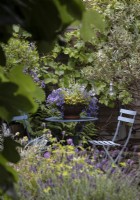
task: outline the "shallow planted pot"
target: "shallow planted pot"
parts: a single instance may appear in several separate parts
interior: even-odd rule
[[[63,107],[63,118],[66,119],[79,119],[80,118],[80,114],[83,110],[85,107],[85,105],[81,104],[70,105],[68,104],[64,104]]]

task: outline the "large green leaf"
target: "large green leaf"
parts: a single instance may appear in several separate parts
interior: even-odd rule
[[[74,18],[79,19],[81,19],[84,8],[81,0],[73,0],[69,1],[59,0],[45,0],[39,1],[41,0],[38,0],[34,1],[27,1],[28,10],[25,6],[26,12],[26,17],[25,26],[29,32],[31,32],[36,40],[45,40],[49,41],[54,39],[58,34],[60,32],[66,27],[66,25],[70,24]],[[23,10],[24,12],[24,7]]]
[[[4,82],[8,81],[8,79],[5,75],[4,72],[3,67],[0,67],[0,81]]]
[[[10,179],[9,174],[15,183],[16,180],[17,182],[17,174],[15,170],[9,166],[9,165],[5,157],[0,153],[0,166],[2,170],[0,170],[0,178],[1,176],[0,180],[0,184],[4,182],[2,181],[10,181]]]
[[[63,21],[64,25],[68,25],[69,23],[73,21],[73,17],[69,14],[67,10],[66,5],[61,5],[59,1],[59,0],[58,1],[54,1],[54,2],[56,5],[59,11],[61,20]]]
[[[6,166],[8,167],[3,166],[0,162],[0,178],[1,176],[0,181],[0,185],[1,187],[3,183],[3,186],[8,184],[9,181],[9,184],[15,181],[15,177],[12,172],[11,174],[12,170],[14,173],[14,170],[10,167]]]
[[[9,164],[6,159],[5,159],[1,153],[0,154],[0,197],[3,193],[4,192],[8,191],[9,192],[11,197],[13,198],[11,199],[17,199],[17,196],[14,189],[14,182],[17,182],[18,178],[17,173],[10,165],[9,167]]]
[[[15,141],[10,137],[5,137],[4,140],[4,148],[2,152],[1,152],[3,156],[7,159],[7,161],[14,163],[16,163],[20,160],[20,156],[16,148],[19,147],[21,147],[21,145]]]
[[[34,105],[32,103],[29,98],[23,95],[17,94],[16,93],[17,89],[18,91],[18,87],[15,83],[9,82],[3,82],[5,83],[0,83],[0,118],[7,120],[11,120],[9,119],[14,115],[19,115],[22,110],[25,112],[31,111],[32,110]]]
[[[10,72],[8,75],[10,81],[17,84],[18,86],[18,91],[16,92],[24,94],[25,90],[28,93],[34,93],[34,92],[36,88],[36,86],[33,81],[31,77],[32,76],[27,75],[23,73],[23,67],[17,66],[19,67],[14,67]]]
[[[5,66],[6,62],[6,59],[5,54],[2,47],[0,45],[0,65]]]
[[[30,32],[33,34],[34,39],[39,40],[45,40],[49,41],[54,39],[56,37],[58,29],[59,30],[60,30],[62,23],[61,25],[61,21],[58,9],[57,8],[53,1],[54,0],[42,0],[40,3],[40,0],[35,0],[37,1],[27,1],[28,10],[27,8],[23,8],[23,12],[27,11],[26,12],[26,15],[25,28]]]
[[[0,30],[1,36],[1,40],[2,40],[6,42],[11,35],[12,28],[11,30],[11,25],[16,24],[21,25],[24,29],[28,31],[32,34],[34,39],[39,40],[45,40],[49,41],[55,38],[58,34],[60,32],[64,30],[66,21],[67,21],[67,25],[71,23],[71,19],[73,18],[81,20],[84,8],[83,4],[81,0],[40,0],[36,0],[32,1],[28,0],[19,0],[21,1],[14,0],[9,1],[4,1],[0,2],[0,24],[1,28]]]
[[[22,72],[22,67],[16,67],[10,72],[9,77],[6,78],[2,69],[0,67],[0,73],[1,71],[0,78],[1,79],[0,86],[0,118],[7,120],[7,121],[10,120],[13,115],[20,115],[22,111],[23,112],[28,113],[32,112],[31,113],[36,111],[38,107],[38,103],[34,100],[43,101],[44,101],[45,97],[44,91],[35,84],[30,76],[26,75]]]
[[[66,8],[68,13],[74,18],[77,19],[81,20],[83,15],[84,8],[83,4],[81,0],[69,0],[71,1],[67,0],[68,1],[64,0],[60,0],[58,1],[62,3],[61,4],[65,5]],[[60,11],[61,13],[61,10]]]
[[[37,87],[36,87],[34,92],[33,95],[34,98],[42,102],[45,100],[45,94],[43,90],[41,88]]]
[[[106,24],[102,15],[97,12],[98,11],[92,10],[86,10],[88,11],[84,12],[82,21],[81,30],[81,35],[84,40],[87,41],[91,39],[95,33],[94,30],[95,28],[102,32],[105,30]]]
[[[18,92],[17,90],[16,94],[25,95],[30,100],[34,107],[32,111],[34,111],[38,108],[35,106],[37,106],[34,100],[37,99],[40,101],[44,101],[45,99],[45,94],[43,90],[33,82],[32,78],[28,75],[25,75],[23,72],[23,68],[21,67],[16,67],[12,69],[9,75],[9,78],[10,80],[18,85]]]

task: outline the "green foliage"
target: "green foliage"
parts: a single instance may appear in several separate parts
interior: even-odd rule
[[[0,156],[1,160],[0,158],[0,163],[1,171],[0,172],[1,176],[0,185],[2,185],[3,181],[7,182],[9,180],[10,183],[10,176],[8,180],[6,180],[5,175],[8,177],[9,174],[15,183],[16,179],[17,181],[17,175],[14,170],[11,170],[13,169],[9,166],[8,165],[7,161],[3,156],[1,153]]]
[[[139,1],[121,1],[117,0],[111,1],[102,0],[102,1],[94,0],[96,1],[87,1],[87,5],[91,5],[92,8],[97,10],[104,15],[105,18],[108,22],[108,26],[106,29],[107,34],[106,37],[102,34],[98,35],[100,42],[96,43],[96,49],[94,53],[94,60],[92,64],[87,67],[83,70],[83,74],[91,80],[91,83],[94,79],[94,83],[97,93],[100,97],[99,101],[107,105],[112,105],[112,101],[117,98],[123,104],[127,104],[131,102],[133,97],[133,94],[137,93],[138,84],[140,75],[139,72],[139,53],[140,45],[139,47],[140,33],[139,18],[140,6]],[[107,94],[107,88],[109,88],[109,81],[113,81],[114,88],[115,92],[113,97],[109,97]],[[100,87],[96,86],[100,84]],[[101,88],[101,84],[103,88],[105,89]],[[103,86],[106,85],[106,87]]]
[[[21,65],[25,68],[27,68],[27,70],[30,66],[30,68],[39,67],[39,55],[34,44],[27,41],[25,35],[23,40],[23,36],[20,36],[20,32],[18,32],[13,34],[13,37],[11,37],[7,44],[2,44],[3,48],[5,52],[6,58],[6,65],[5,67],[7,71],[8,71],[14,67]],[[18,26],[17,28],[19,28]]]
[[[6,120],[10,120],[12,116],[16,115],[20,115],[21,113],[34,112],[38,109],[38,105],[35,101],[35,99],[42,101],[44,100],[45,96],[42,90],[37,86],[36,86],[31,77],[28,76],[23,74],[23,68],[21,67],[16,67],[7,74],[5,74],[3,69],[1,69],[1,75],[2,77],[0,86],[1,90],[0,91],[1,95],[0,100],[1,104],[0,108],[1,112],[0,117]],[[4,88],[9,88],[7,93],[7,89]],[[28,84],[28,87],[25,85]]]
[[[23,5],[22,1],[16,1],[12,0],[12,2],[11,3],[7,2],[2,2],[1,5],[1,12],[0,19],[2,16],[1,22],[1,26],[4,29],[0,31],[3,33],[1,40],[3,41],[7,41],[11,35],[12,30],[10,25],[15,24],[19,24],[32,34],[34,39],[48,40],[52,40],[57,34],[58,30],[62,31],[74,18],[81,19],[82,17],[82,13],[84,10],[84,8],[80,0],[73,0],[70,2],[65,2],[60,0],[56,1],[47,1],[43,0],[41,3],[37,0],[33,2],[27,0]],[[51,24],[49,20],[46,20],[51,18],[52,19],[52,23]],[[20,12],[16,11],[20,9]],[[63,10],[64,14],[61,14]],[[7,12],[10,10],[12,12]],[[3,21],[2,19],[6,19]],[[10,24],[8,22],[9,22],[10,19]],[[17,10],[15,8],[16,6]]]
[[[32,80],[32,79],[29,75],[25,75],[23,72],[23,68],[17,67],[16,67],[12,69],[8,75],[8,78],[13,82],[19,86],[18,89],[17,94],[22,94],[29,97],[27,98],[30,98],[30,101],[35,102],[35,98],[36,99],[41,102],[42,101],[44,101],[45,97],[43,90],[42,90],[35,84],[34,83]],[[18,75],[18,79],[16,78]]]
[[[54,48],[51,53],[43,57],[42,58],[42,67],[39,71],[40,76],[44,77],[46,83],[50,85],[53,84],[57,87],[67,87],[73,82],[77,82],[85,85],[94,90],[98,96],[99,102],[108,106],[113,107],[116,99],[117,99],[123,104],[129,104],[132,100],[132,95],[131,84],[137,84],[138,76],[137,70],[138,66],[138,55],[132,53],[135,48],[135,44],[139,45],[138,39],[136,44],[135,40],[138,38],[133,36],[135,32],[130,33],[129,28],[122,35],[122,31],[125,30],[124,25],[125,23],[125,27],[130,27],[130,22],[129,15],[126,8],[125,11],[122,4],[117,1],[109,2],[111,3],[105,1],[103,5],[100,1],[97,7],[95,2],[93,2],[93,7],[99,11],[103,13],[104,17],[108,22],[108,26],[106,27],[106,31],[102,33],[96,29],[94,29],[94,37],[88,41],[85,42],[80,36],[80,30],[76,29],[77,30],[67,31],[64,35],[65,42],[63,46],[60,46],[56,43]],[[114,95],[110,97],[109,91],[109,87],[110,81],[113,81]],[[119,19],[123,18],[124,12],[127,12],[128,20],[125,22]],[[130,43],[130,35],[134,39]],[[128,7],[131,7],[131,4],[128,4]],[[138,25],[138,18],[136,23]],[[105,5],[108,5],[106,9]],[[119,7],[117,9],[115,5]],[[138,52],[138,46],[136,50]],[[114,8],[116,10],[113,12]]]
[[[5,137],[4,140],[3,144],[4,148],[0,153],[0,188],[0,196],[2,196],[5,192],[9,194],[8,196],[13,197],[11,198],[16,199],[16,196],[14,188],[14,184],[17,180],[17,174],[15,170],[9,165],[10,162],[15,163],[16,163],[20,160],[20,156],[17,150],[17,147],[20,147],[21,145],[13,140],[9,137]]]
[[[53,50],[48,54],[47,55],[42,57],[40,62],[42,67],[38,69],[39,76],[43,77],[43,80],[44,78],[46,84],[53,84],[58,86],[59,87],[69,87],[70,84],[76,81],[77,82],[87,85],[88,81],[88,80],[84,79],[82,74],[80,70],[84,67],[89,63],[91,64],[93,60],[93,52],[88,45],[89,44],[85,42],[80,38],[80,34],[79,30],[72,30],[74,31],[67,32],[64,34],[65,44],[64,46],[60,46],[56,43]]]
[[[91,122],[85,122],[84,124],[76,122],[62,123],[54,123],[50,122],[52,123],[47,123],[47,129],[48,127],[51,131],[53,136],[57,138],[59,141],[64,140],[71,138],[73,139],[74,145],[87,145],[89,140],[93,139],[95,136],[96,135],[96,131],[95,124]]]
[[[71,123],[58,123],[60,124],[56,123],[54,123],[50,122],[52,123],[47,123],[47,129],[48,127],[51,131],[52,135],[58,139],[59,140],[60,140],[73,137],[76,133],[76,127],[77,123],[69,122]]]
[[[21,145],[15,141],[13,140],[9,137],[5,137],[4,140],[4,144],[3,142],[4,148],[2,152],[1,151],[2,156],[10,162],[15,163],[16,163],[20,160],[20,156],[16,148],[19,147],[21,147]]]
[[[89,41],[93,36],[96,37],[96,34],[97,30],[103,32],[105,31],[105,28],[106,26],[102,15],[95,10],[89,10],[89,11],[84,13],[83,18],[83,22],[80,32],[81,30],[81,36],[85,41]]]
[[[109,76],[110,72],[107,74],[106,72],[106,78],[102,79],[102,76],[99,80],[99,73],[94,77],[91,75],[95,74],[94,67],[95,69],[94,62],[95,64],[96,54],[97,48],[101,41],[97,38],[94,38],[88,42],[83,41],[80,36],[80,33],[78,29],[69,31],[64,34],[65,44],[64,46],[59,46],[57,43],[51,53],[41,58],[41,63],[42,67],[38,70],[39,76],[43,77],[46,83],[50,85],[53,84],[57,87],[69,87],[73,83],[78,83],[86,86],[94,90],[94,87],[96,87],[96,94],[98,95],[100,103],[107,105],[113,106],[114,103],[117,96],[117,94],[112,97],[109,94],[109,84],[110,80],[111,80]],[[115,88],[116,92],[120,87],[116,83]],[[125,103],[129,102],[131,99],[129,95]],[[123,97],[119,99],[122,100],[126,99],[126,96]],[[98,66],[98,71],[102,70],[101,65],[100,68]],[[90,79],[89,74],[92,78]],[[101,77],[101,72],[100,75]]]
[[[96,134],[96,130],[97,132],[95,124],[92,122],[88,123],[85,123],[82,128],[82,131],[80,132],[80,136],[82,144],[88,144],[88,141],[95,138]]]

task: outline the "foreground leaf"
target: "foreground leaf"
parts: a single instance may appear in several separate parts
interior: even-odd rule
[[[16,148],[19,147],[21,147],[21,145],[15,141],[10,137],[6,137],[4,138],[4,142],[3,146],[4,144],[4,150],[3,148],[2,154],[9,162],[16,163],[20,160],[20,156]]]
[[[14,83],[10,82],[6,82],[4,83],[0,83],[0,116],[1,118],[6,120],[10,120],[10,118],[14,115],[19,115],[21,111],[21,110],[25,112],[26,112],[30,111],[33,107],[32,102],[28,99],[28,95],[27,97],[22,95],[17,95],[15,94],[18,88],[18,86]]]
[[[98,30],[102,32],[104,31],[106,26],[103,16],[96,11],[94,10],[89,10],[85,12],[84,12],[82,21],[81,30],[80,29],[82,38],[86,41],[90,40],[95,34],[95,27],[96,29],[97,30]]]
[[[5,54],[2,47],[0,45],[0,65],[5,66],[6,64],[6,59]]]
[[[11,197],[13,198],[11,199],[17,199],[17,198],[14,188],[14,183],[18,181],[17,173],[13,168],[9,166],[7,161],[0,152],[0,196],[2,196],[4,192],[9,192]]]

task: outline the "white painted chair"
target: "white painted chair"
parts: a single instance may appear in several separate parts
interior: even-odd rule
[[[111,159],[112,163],[116,164],[120,157],[124,151],[129,142],[131,135],[134,122],[135,121],[136,111],[128,110],[124,109],[120,109],[120,116],[118,116],[118,122],[116,130],[114,135],[112,139],[113,140],[95,140],[89,141],[93,146],[95,149],[98,146],[102,146],[104,149],[107,157],[109,157]],[[125,140],[123,145],[122,145],[117,142],[117,136],[119,135],[119,131],[122,123],[125,123],[128,127],[128,131],[127,136]],[[110,153],[110,147],[117,147],[121,148],[116,158],[113,158]]]

